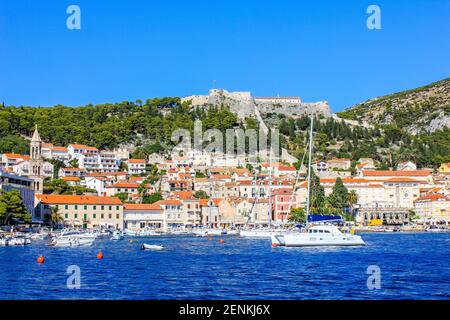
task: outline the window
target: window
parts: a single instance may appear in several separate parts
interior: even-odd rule
[[[116,210],[119,210],[119,206],[116,206]]]
[[[117,214],[116,215],[116,219],[119,219],[119,216],[121,215]]]
[[[85,219],[87,219],[87,214],[84,214],[83,217]]]
[[[101,215],[101,219],[104,219],[104,214],[102,213]]]
[[[75,220],[76,219],[78,218],[78,214],[76,212],[74,215]]]
[[[84,205],[84,210],[87,210],[87,205]]]
[[[104,206],[102,204],[101,209],[102,210],[104,210]]]
[[[78,205],[75,205],[74,208],[76,210],[78,210]]]
[[[68,205],[65,205],[65,210],[68,210]]]
[[[96,206],[94,204],[93,209],[94,210],[96,210]]]
[[[109,214],[109,219],[112,219],[112,214]]]
[[[108,206],[110,207],[107,209],[112,210],[112,206]]]
[[[68,219],[68,214],[66,213],[65,215],[65,219]]]

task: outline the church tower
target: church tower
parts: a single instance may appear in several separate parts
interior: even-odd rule
[[[36,124],[35,130],[32,137],[30,145],[30,152],[29,169],[30,175],[28,176],[34,180],[34,188],[35,194],[43,194],[43,187],[44,181],[43,170],[42,147],[42,141],[39,134],[37,128]]]

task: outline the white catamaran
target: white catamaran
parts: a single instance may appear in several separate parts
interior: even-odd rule
[[[271,236],[272,246],[300,247],[321,246],[362,246],[366,244],[360,236],[351,234],[343,233],[335,226],[331,224],[316,225],[312,226],[308,225],[308,218],[310,211],[310,197],[311,175],[311,160],[313,140],[313,117],[311,117],[311,121],[309,143],[308,179],[308,187],[306,209],[306,227],[304,232],[293,232],[282,234],[274,234]]]

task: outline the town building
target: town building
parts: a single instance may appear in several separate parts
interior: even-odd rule
[[[19,176],[4,172],[0,168],[0,191],[8,192],[12,190],[18,190],[20,193],[23,202],[26,208],[28,213],[33,216],[34,212],[34,196],[35,198],[34,182],[32,179],[25,177]]]
[[[87,228],[100,227],[119,229],[123,229],[123,218],[124,210],[122,202],[117,197],[107,197],[80,195],[44,195],[40,194],[36,196],[36,207],[34,216],[34,220],[39,220],[43,221],[52,215],[52,208],[56,208],[64,222],[64,225]]]

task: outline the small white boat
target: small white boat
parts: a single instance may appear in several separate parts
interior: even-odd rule
[[[234,230],[227,230],[226,234],[229,235],[239,235],[240,231],[239,233],[239,230],[232,229]]]
[[[125,232],[126,235],[136,237],[140,237],[155,236],[159,236],[162,235],[154,230],[149,229],[135,230],[126,229]]]
[[[256,229],[242,230],[241,229],[239,233],[240,237],[251,238],[271,238],[271,236],[275,234],[279,234],[283,233],[283,231],[274,229],[264,229],[260,228],[262,229]]]
[[[51,246],[72,247],[85,246],[89,246],[93,244],[97,237],[96,233],[86,233],[75,231],[64,230],[61,234],[52,239]]]
[[[11,238],[10,236],[8,239],[8,245],[11,246],[23,246],[31,244],[31,240],[29,236],[23,233],[18,233],[20,232],[13,234]]]
[[[431,226],[432,227],[427,228],[426,231],[426,232],[441,233],[449,232],[449,230],[444,228]]]
[[[8,238],[2,237],[0,239],[0,246],[7,246],[9,245],[9,241]]]
[[[343,234],[335,225],[318,225],[310,227],[304,232],[295,232],[283,234],[274,234],[271,238],[273,246],[300,247],[327,246],[363,246],[366,244],[360,236],[351,234]]]
[[[144,250],[163,250],[164,248],[163,246],[157,245],[152,245],[143,243],[141,246],[141,249]]]
[[[227,234],[227,231],[224,229],[216,228],[213,228],[206,230],[208,236],[218,236]]]
[[[192,235],[193,234],[198,237],[206,237],[208,234],[208,230],[204,229],[196,229],[192,231]]]
[[[123,232],[119,231],[114,231],[112,236],[111,239],[112,240],[116,241],[123,240],[124,240],[124,236]]]

